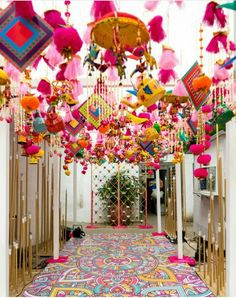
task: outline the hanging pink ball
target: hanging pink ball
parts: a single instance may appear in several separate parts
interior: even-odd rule
[[[189,149],[192,154],[197,155],[198,155],[204,152],[204,148],[205,149],[203,144],[195,144],[191,145]]]
[[[197,159],[197,162],[200,164],[204,165],[208,165],[210,163],[211,159],[211,155],[207,154],[201,154],[203,155],[199,155]]]
[[[205,141],[205,150],[209,149],[211,146],[211,142],[209,141]]]
[[[208,172],[207,169],[203,168],[197,168],[199,169],[195,169],[194,172],[194,177],[198,178],[199,179],[204,179],[208,176]]]
[[[209,105],[206,105],[202,106],[202,112],[205,113],[210,113],[212,111],[212,107]]]
[[[206,123],[205,125],[205,129],[206,133],[210,133],[213,132],[214,128],[213,126]]]
[[[205,136],[205,140],[208,141],[210,141],[211,137],[210,135],[206,134]]]
[[[29,155],[33,155],[38,153],[40,149],[37,145],[32,145],[26,148],[26,153]]]

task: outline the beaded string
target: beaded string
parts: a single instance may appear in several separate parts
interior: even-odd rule
[[[71,3],[71,1],[69,0],[65,0],[64,3],[66,6],[66,10],[65,14],[66,18],[66,25],[69,26],[70,15],[71,15],[69,11],[69,7]]]

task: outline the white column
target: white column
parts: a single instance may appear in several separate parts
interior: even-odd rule
[[[1,234],[0,239],[0,297],[9,297],[9,125],[5,122],[0,122],[0,134],[1,146],[0,151],[1,155],[0,162],[0,188],[1,192],[0,203],[0,210],[1,214],[0,219]]]
[[[226,194],[226,215],[227,213],[226,222],[226,296],[231,297],[236,297],[236,284],[235,280],[236,274],[236,248],[236,222],[235,218],[236,202],[236,189],[235,185],[236,181],[236,155],[235,157],[236,149],[236,142],[235,138],[236,134],[236,123],[234,119],[226,124],[226,163],[225,165],[226,169],[225,174],[226,172],[227,185]]]
[[[77,192],[77,164],[75,161],[73,164],[73,222],[76,223],[77,221]]]
[[[60,229],[59,224],[59,170],[60,172],[59,165],[59,157],[55,155],[54,158],[53,164],[54,168],[54,184],[53,203],[53,226],[54,224],[53,233],[54,231],[53,238],[53,257],[54,259],[58,259],[59,257],[59,227]]]
[[[176,175],[176,196],[177,214],[177,233],[178,239],[177,237],[178,243],[178,258],[181,259],[183,258],[183,249],[182,228],[182,202],[181,183],[181,167],[180,163],[178,163],[175,165]]]
[[[194,193],[193,180],[193,165],[194,161],[193,156],[192,154],[185,154],[184,157],[185,175],[185,180],[184,178],[185,184],[186,202],[186,216],[187,220],[191,221],[193,218],[193,212],[194,196],[193,191]]]
[[[157,232],[160,233],[162,232],[161,214],[161,209],[160,192],[160,172],[158,169],[156,172],[156,200],[157,216]]]

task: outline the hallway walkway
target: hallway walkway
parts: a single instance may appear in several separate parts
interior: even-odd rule
[[[170,264],[167,257],[176,253],[174,246],[164,237],[154,237],[149,234],[98,234],[88,235],[83,239],[72,239],[66,244],[63,254],[69,256],[69,262],[62,264],[50,264],[42,271],[41,275],[36,277],[33,281],[22,294],[22,296],[49,296],[53,297],[92,296],[153,296],[157,297],[166,296],[214,296],[209,289],[189,265]]]

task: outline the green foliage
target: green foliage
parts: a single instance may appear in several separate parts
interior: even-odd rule
[[[122,204],[130,205],[134,201],[138,200],[139,190],[139,182],[138,178],[134,176],[128,175],[123,171],[121,171],[120,174],[120,200]],[[117,204],[118,190],[118,173],[116,173],[109,177],[103,185],[98,189],[98,193],[101,199],[101,200],[106,201],[108,205],[111,203]]]

